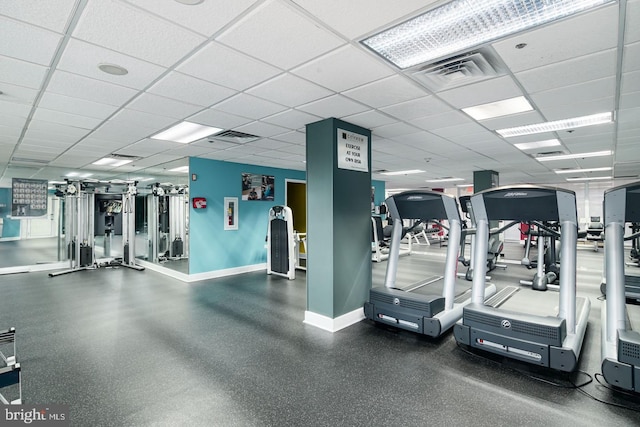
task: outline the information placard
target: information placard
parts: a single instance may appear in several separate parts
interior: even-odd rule
[[[367,136],[337,128],[337,157],[338,155],[337,168],[365,172],[369,172],[368,159],[368,138]]]
[[[48,193],[48,181],[46,180],[12,178],[12,217],[41,217],[47,214]]]

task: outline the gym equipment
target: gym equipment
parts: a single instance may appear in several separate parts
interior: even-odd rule
[[[599,244],[604,241],[604,224],[600,221],[600,217],[591,217],[586,230],[578,232],[578,239],[584,239],[588,242],[594,242],[593,250],[597,253]]]
[[[296,259],[296,243],[294,239],[293,224],[293,216],[292,211],[289,207],[277,205],[272,207],[269,211],[269,222],[267,238],[267,274],[276,274],[287,278],[291,280],[295,279]]]
[[[604,191],[604,219],[606,232],[605,249],[606,300],[601,309],[602,341],[601,353],[602,359],[602,372],[605,379],[609,384],[627,390],[640,392],[640,334],[636,328],[640,328],[640,307],[625,303],[624,244],[624,223],[640,221],[640,181]]]
[[[640,301],[640,276],[633,274],[624,274],[624,289],[626,298]],[[640,236],[637,226],[635,228],[632,223],[631,230],[633,234],[623,237],[623,241],[632,241],[632,245]],[[603,274],[603,276],[600,288],[602,294],[606,296],[607,279],[606,274]],[[625,262],[624,265],[634,267],[639,265],[633,262]],[[605,257],[605,273],[606,271],[607,256]],[[634,256],[632,252],[630,256]],[[605,246],[606,244],[606,238],[605,240]]]
[[[381,262],[389,258],[389,243],[391,235],[389,231],[389,236],[385,231],[386,227],[383,227],[381,216],[372,216],[372,237],[371,241],[372,247],[372,262]],[[411,234],[407,232],[409,228],[404,228],[402,240],[405,240],[404,247],[400,248],[399,256],[406,255],[410,255],[412,251],[412,238]]]
[[[170,183],[155,183],[151,185],[151,193],[147,195],[148,251],[147,259],[153,262],[164,262],[188,259],[188,221],[189,209],[188,186],[177,186]],[[135,204],[135,200],[132,200],[131,204]]]
[[[518,360],[557,370],[570,372],[577,368],[590,309],[590,299],[576,297],[576,264],[577,214],[575,193],[567,190],[545,187],[525,185],[521,186],[491,188],[470,197],[477,227],[474,265],[476,272],[486,270],[486,258],[490,220],[510,219],[520,221],[559,221],[561,229],[561,256],[563,265],[560,275],[559,297],[554,293],[536,291],[531,289],[509,286],[485,302],[485,274],[474,274],[473,280],[472,303],[464,307],[462,319],[454,327],[454,336],[458,343]]]
[[[424,190],[399,193],[388,198],[385,203],[393,220],[393,227],[384,286],[372,288],[369,294],[369,301],[363,305],[366,318],[384,324],[434,337],[442,335],[461,317],[463,307],[471,301],[471,290],[467,284],[456,284],[456,269],[461,229],[461,223],[456,199],[444,193]],[[400,243],[403,236],[403,219],[416,219],[426,222],[433,218],[447,218],[449,225],[449,242],[445,264],[444,276],[437,276],[403,287],[395,286],[399,259]],[[489,283],[484,290],[489,297],[496,292],[495,286]]]
[[[528,263],[527,268],[536,267],[536,272],[532,280],[520,280],[520,285],[531,286],[534,290],[543,291],[550,289],[559,290],[559,285],[557,284],[560,274],[559,261],[557,255],[557,238],[561,237],[558,223],[543,223],[536,221],[529,222],[528,238],[535,236],[537,237],[537,261]],[[526,250],[525,259],[529,259],[530,244]],[[532,225],[537,226],[537,230],[533,230]]]
[[[0,389],[16,389],[18,395],[17,399],[6,398],[4,394],[0,393],[0,401],[4,404],[22,404],[21,368],[16,359],[16,352],[15,337],[16,331],[14,327],[6,330],[0,331],[0,358],[2,362],[0,366]]]
[[[473,242],[475,237],[476,230],[470,202],[470,196],[460,196],[459,200],[462,211],[471,223],[471,227],[462,227],[460,247],[461,245],[459,260],[468,270],[464,273],[458,273],[458,277],[463,277],[470,282],[473,277],[473,270],[474,246]],[[490,230],[489,237],[487,257],[487,271],[490,272],[497,268],[506,269],[507,266],[498,262],[504,247],[504,243],[499,237],[500,234],[518,222],[511,222],[505,226]],[[470,259],[465,258],[466,236],[471,236],[470,253]],[[487,276],[485,280],[490,280],[491,276]]]

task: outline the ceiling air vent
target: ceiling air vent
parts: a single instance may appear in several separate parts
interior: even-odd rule
[[[379,169],[377,170],[373,170],[372,173],[384,173],[389,171],[385,169]]]
[[[108,156],[116,159],[125,160],[136,160],[140,159],[140,156],[130,155],[113,153]]]
[[[553,156],[566,154],[565,152],[560,150],[555,150],[557,151],[550,151],[537,153],[536,152],[535,157],[540,157]]]
[[[255,135],[245,133],[231,130],[227,130],[211,136],[207,140],[212,143],[216,141],[222,141],[237,144],[244,144],[260,139],[260,137]]]
[[[412,74],[415,79],[432,91],[437,92],[455,87],[473,83],[495,77],[504,73],[504,67],[498,59],[490,52],[486,50],[483,50],[464,54],[450,58],[422,67],[417,71]]]

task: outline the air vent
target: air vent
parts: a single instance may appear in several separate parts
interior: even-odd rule
[[[136,160],[140,159],[140,156],[130,155],[113,153],[108,156],[108,157],[112,157],[112,158],[124,160]]]
[[[231,130],[227,130],[211,136],[207,140],[212,143],[216,141],[223,141],[236,144],[244,144],[260,139],[260,137],[255,135],[245,133]]]
[[[565,154],[565,152],[560,150],[555,150],[557,151],[552,151],[536,153],[535,156],[536,157],[543,157],[550,156],[561,155]]]
[[[418,71],[413,73],[413,77],[430,90],[437,92],[455,87],[488,79],[503,74],[505,68],[495,56],[486,51],[476,51],[447,59],[422,67]]]
[[[384,173],[389,171],[385,169],[379,169],[377,170],[373,170],[372,173]]]
[[[44,164],[48,164],[49,162],[48,160],[36,159],[17,157],[12,157],[12,161],[14,162],[23,163],[29,163]]]

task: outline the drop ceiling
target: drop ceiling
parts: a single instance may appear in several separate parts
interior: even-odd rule
[[[305,124],[333,116],[372,130],[372,177],[388,181],[387,188],[428,187],[426,180],[454,176],[471,183],[474,171],[488,169],[499,171],[501,184],[530,183],[570,186],[564,178],[594,176],[596,172],[557,175],[553,169],[611,167],[618,180],[597,185],[612,185],[638,176],[640,161],[640,0],[624,0],[482,46],[473,58],[460,61],[474,74],[486,58],[494,64],[496,72],[457,81],[433,71],[440,68],[426,63],[407,71],[399,70],[360,45],[362,39],[444,2],[426,0],[207,0],[194,7],[169,0],[3,0],[0,5],[0,185],[6,186],[11,177],[30,177],[57,180],[69,172],[83,170],[100,179],[120,179],[160,173],[187,163],[188,156],[301,170],[305,168]],[[184,120],[260,136],[240,146],[227,142],[204,139],[187,145],[149,139],[151,135]],[[517,138],[500,138],[497,129],[605,112],[614,110],[616,119],[612,124]],[[534,158],[535,151],[521,152],[512,144],[557,138],[563,153],[612,150],[613,156],[540,163]],[[535,111],[476,122],[460,109],[519,96],[527,97]],[[138,160],[118,168],[91,165],[111,153],[137,156]],[[98,64],[117,64],[129,70],[125,76],[108,75],[98,69]],[[375,171],[424,170],[422,174],[384,176]]]

